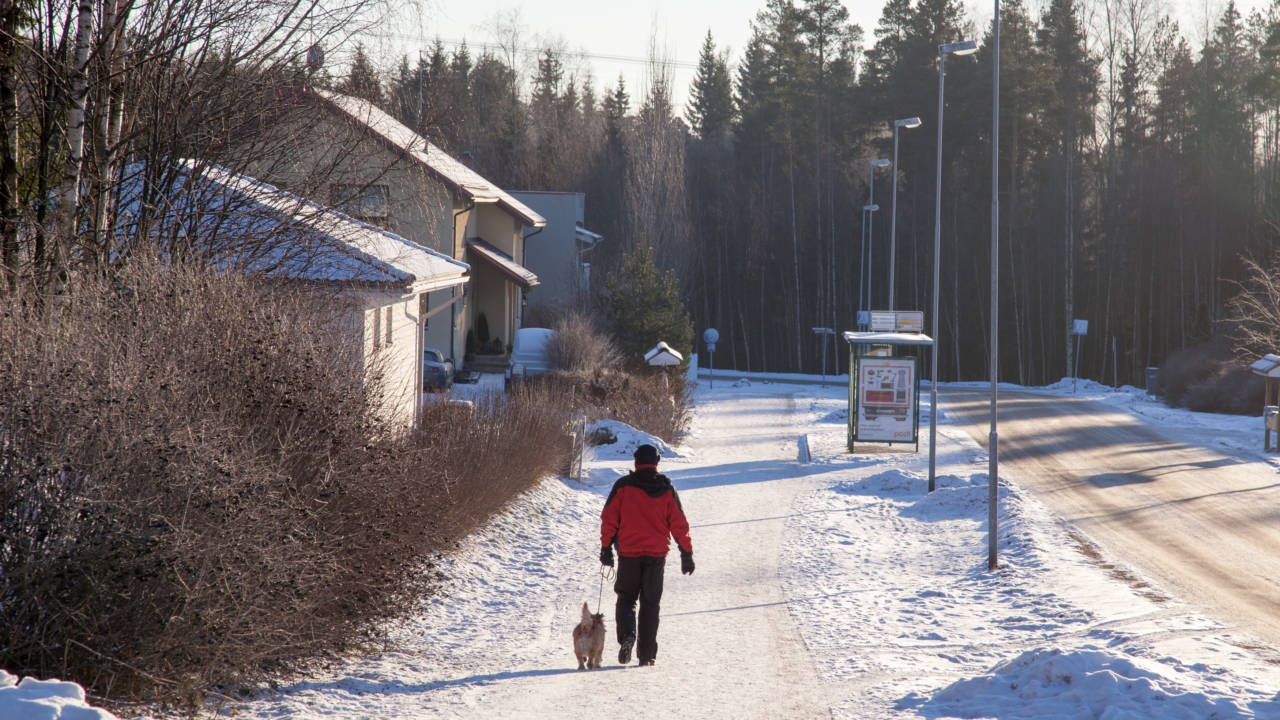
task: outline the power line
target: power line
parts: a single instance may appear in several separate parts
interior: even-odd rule
[[[587,60],[594,60],[626,63],[640,65],[648,65],[652,63],[675,69],[697,70],[697,63],[675,60],[654,59],[612,54],[592,53],[584,51],[564,51],[561,55]],[[470,49],[478,49],[482,52],[497,52],[510,51],[510,47],[494,43],[479,43],[439,38],[427,38],[426,36],[382,31],[371,33],[382,38],[421,43],[429,46],[438,41],[442,44],[456,49],[465,44]],[[528,46],[516,46],[516,50],[523,53],[536,54],[547,48]]]

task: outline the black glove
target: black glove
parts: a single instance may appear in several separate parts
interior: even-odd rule
[[[602,565],[612,567],[614,564],[614,559],[612,547],[611,545],[606,545],[601,548],[599,559]]]
[[[695,567],[693,557],[691,552],[681,551],[681,570],[684,575],[689,575],[693,574]]]

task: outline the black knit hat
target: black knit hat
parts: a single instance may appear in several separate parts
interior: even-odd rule
[[[634,451],[634,458],[636,466],[645,465],[657,466],[660,456],[656,448],[649,444],[642,444]]]

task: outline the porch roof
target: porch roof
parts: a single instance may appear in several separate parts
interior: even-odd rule
[[[540,281],[536,274],[516,262],[508,255],[482,239],[472,239],[467,241],[468,251],[486,261],[517,284],[526,289],[538,285]]]

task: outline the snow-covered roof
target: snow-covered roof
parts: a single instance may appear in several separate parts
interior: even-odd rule
[[[655,347],[651,349],[645,354],[644,358],[647,363],[651,365],[664,366],[672,366],[680,364],[683,360],[683,355],[669,346],[665,341],[660,341]]]
[[[214,166],[200,166],[191,160],[180,160],[176,171],[180,174],[165,185],[170,191],[158,193],[159,197],[145,197],[144,166],[139,164],[128,167],[121,195],[122,216],[138,219],[142,202],[164,208],[145,214],[156,218],[149,232],[154,237],[170,233],[190,237],[218,264],[270,277],[329,282],[391,284],[421,292],[460,285],[468,282],[469,265],[412,242],[400,236],[299,197],[261,181]]]
[[[859,332],[845,331],[842,336],[849,344],[876,344],[899,345],[933,346],[933,340],[927,335],[916,333],[892,332]]]
[[[575,227],[576,236],[580,239],[591,244],[598,242],[603,239],[603,235],[591,231],[587,229],[579,223]]]
[[[406,153],[410,157],[423,165],[467,198],[478,204],[495,203],[525,224],[535,227],[545,227],[546,219],[459,161],[443,151],[375,105],[365,100],[318,88],[313,91],[331,107],[365,127],[372,133]]]
[[[525,288],[536,286],[540,282],[536,274],[516,262],[510,256],[483,240],[477,239],[467,240],[468,251],[473,252],[478,256],[494,265],[499,271],[508,276],[515,282]]]

